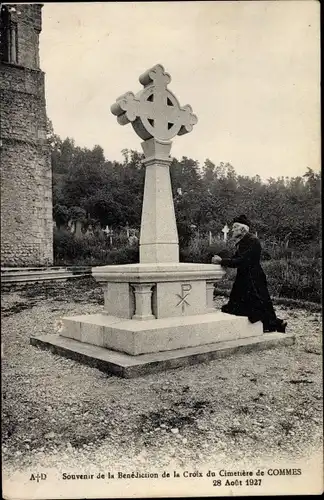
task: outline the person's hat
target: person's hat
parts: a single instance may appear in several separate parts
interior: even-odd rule
[[[245,215],[239,215],[233,219],[233,224],[236,223],[244,224],[245,225],[249,227],[252,225]]]

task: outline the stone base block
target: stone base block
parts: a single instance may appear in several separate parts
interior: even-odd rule
[[[222,278],[225,273],[220,265],[193,263],[167,263],[149,263],[103,266],[92,268],[92,275],[102,285],[104,293],[104,310],[105,314],[127,319],[137,319],[146,320],[154,317],[158,319],[170,317],[200,315],[210,312],[213,305],[213,288],[215,283]]]
[[[226,274],[220,265],[195,263],[173,263],[167,262],[165,263],[156,263],[115,265],[92,267],[92,276],[99,282],[106,283],[110,283],[114,282],[119,283],[123,282],[134,283],[181,282],[208,280],[218,281]]]
[[[202,346],[171,350],[152,354],[145,354],[134,356],[85,343],[56,334],[51,334],[38,337],[31,337],[30,343],[41,348],[50,350],[54,353],[94,367],[104,372],[127,378],[132,378],[170,369],[173,369],[208,361],[238,353],[247,352],[257,349],[262,349],[293,345],[295,339],[292,334],[270,333],[247,338],[220,342]]]
[[[156,319],[144,321],[130,320],[104,314],[86,315],[63,318],[63,328],[61,336],[133,355],[145,354],[197,346],[219,342],[254,337],[262,335],[263,329],[261,322],[251,324],[246,317],[239,317],[221,312],[215,312],[206,314],[178,317]]]

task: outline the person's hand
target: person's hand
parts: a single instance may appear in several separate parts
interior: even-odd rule
[[[212,258],[211,262],[214,264],[219,264],[222,260],[222,258],[218,255],[214,255]]]

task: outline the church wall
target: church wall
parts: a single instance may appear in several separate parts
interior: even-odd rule
[[[44,73],[37,68],[38,38],[35,34],[40,28],[40,16],[41,8],[37,3],[33,5],[17,5],[22,16],[17,20],[18,62],[14,64],[7,62],[0,63],[0,158],[1,180],[1,265],[29,266],[53,264],[52,181],[50,153],[46,138],[46,108],[44,86]]]

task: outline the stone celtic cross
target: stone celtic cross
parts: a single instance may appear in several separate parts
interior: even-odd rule
[[[111,112],[116,116],[119,124],[124,125],[131,123],[138,136],[143,140],[142,145],[145,158],[143,162],[146,167],[141,222],[140,243],[140,263],[179,263],[179,246],[169,168],[172,160],[170,153],[172,144],[171,139],[177,135],[182,135],[191,131],[197,122],[197,117],[193,114],[191,106],[188,105],[181,107],[177,98],[167,87],[171,80],[170,74],[166,73],[162,65],[158,64],[141,75],[139,79],[144,88],[136,94],[128,92],[119,97],[111,107]]]
[[[117,118],[118,123],[124,125],[131,122],[135,131],[144,141],[153,138],[159,141],[169,141],[177,135],[182,135],[191,131],[193,127],[197,122],[197,117],[192,113],[192,109],[190,105],[180,106],[178,100],[175,96],[167,87],[171,80],[170,74],[166,73],[162,65],[158,64],[141,75],[139,79],[144,88],[135,95],[131,92],[128,92],[119,97],[111,107],[111,111]]]

